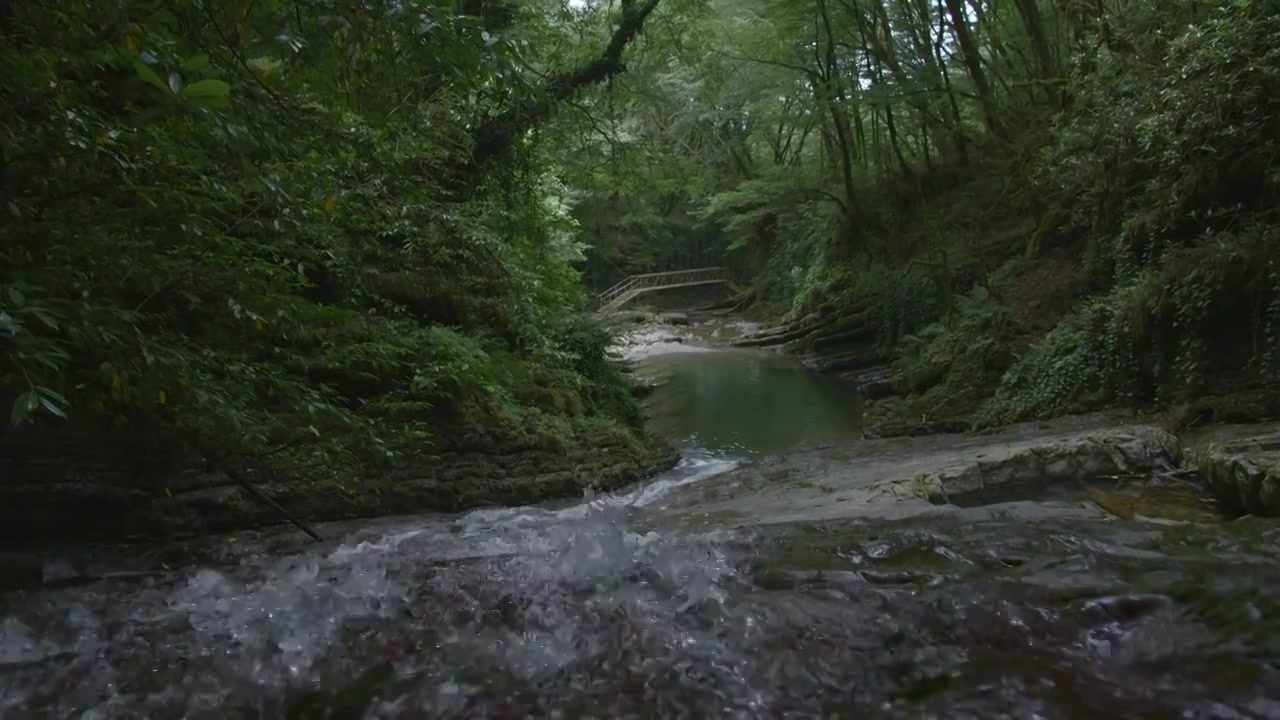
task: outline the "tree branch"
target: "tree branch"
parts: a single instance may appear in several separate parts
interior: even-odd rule
[[[636,0],[623,0],[621,19],[609,43],[598,58],[574,69],[553,74],[546,79],[538,94],[484,120],[475,132],[473,151],[460,177],[461,191],[469,190],[483,177],[494,161],[508,156],[522,135],[548,119],[560,103],[573,98],[585,88],[601,83],[625,71],[622,55],[627,45],[641,33],[646,19],[662,0],[646,0],[637,7]]]

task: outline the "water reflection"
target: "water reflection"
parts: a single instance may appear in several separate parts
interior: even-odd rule
[[[735,454],[771,454],[855,438],[860,430],[861,402],[854,388],[833,379],[815,375],[788,358],[760,352],[726,351],[662,355],[644,360],[637,368],[642,375],[659,379],[662,383],[646,402],[652,429],[682,445]]]

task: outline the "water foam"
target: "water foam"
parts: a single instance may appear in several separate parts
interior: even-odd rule
[[[68,663],[44,681],[51,695],[27,683],[0,693],[0,708],[21,707],[37,696],[47,709],[91,709],[95,717],[131,716],[143,708],[158,715],[216,713],[229,702],[280,696],[285,687],[310,686],[361,651],[352,646],[352,627],[377,628],[360,637],[391,645],[436,634],[436,654],[403,650],[396,672],[448,679],[456,667],[476,662],[496,672],[532,682],[586,662],[611,639],[601,629],[627,616],[627,626],[653,644],[689,650],[700,643],[672,626],[672,617],[701,603],[724,601],[723,583],[734,571],[713,540],[687,536],[667,538],[632,528],[631,515],[679,488],[735,468],[734,460],[695,454],[655,481],[624,492],[588,497],[572,506],[482,509],[455,516],[426,516],[334,546],[280,558],[247,547],[235,567],[209,567],[87,597],[88,606],[53,604],[32,623],[16,615],[0,619],[0,664]],[[467,681],[432,682],[431,698],[416,698],[411,707],[444,709],[477,692]],[[122,694],[115,678],[144,656],[159,669],[150,679],[156,686]],[[494,613],[509,605],[520,619],[513,628],[494,621]]]

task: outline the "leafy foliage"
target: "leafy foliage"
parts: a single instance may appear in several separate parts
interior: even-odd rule
[[[907,335],[902,341],[895,364],[902,383],[908,392],[921,393],[940,385],[946,388],[980,388],[993,384],[1009,365],[1012,345],[1019,334],[1016,322],[1006,308],[993,300],[985,289],[979,288],[959,298],[955,312],[947,321],[927,325],[916,335]]]
[[[538,41],[563,51],[575,28],[534,5],[498,18],[457,14],[452,2],[302,4],[217,2],[182,7],[144,0],[117,6],[67,0],[43,5],[21,4],[0,38],[0,97],[7,117],[0,127],[5,223],[0,224],[0,397],[10,400],[14,424],[59,421],[94,426],[159,422],[175,440],[213,454],[254,456],[322,478],[377,473],[392,459],[437,451],[470,430],[553,445],[605,427],[633,439],[639,420],[600,335],[582,327],[579,229],[546,147],[527,142],[480,186],[460,174],[472,149],[470,129],[497,110],[537,91],[542,69],[569,56],[530,57]]]
[[[1280,71],[1280,5],[1273,0],[1077,6],[1022,0],[804,0],[717,0],[689,12],[701,22],[685,36],[702,44],[695,53],[676,42],[658,62],[650,59],[628,79],[611,162],[638,187],[631,212],[662,216],[675,206],[719,230],[717,252],[754,280],[757,301],[781,316],[840,315],[863,309],[909,391],[937,399],[963,397],[970,406],[999,385],[980,422],[1002,422],[1113,403],[1166,404],[1264,377],[1276,363],[1276,237],[1280,115],[1275,89]],[[694,233],[645,232],[637,243],[594,247],[589,273],[639,257],[655,270],[683,256],[670,245],[693,242]],[[981,310],[965,305],[970,288],[1016,287],[1065,257],[1082,272],[1087,298],[1046,281],[1044,291],[994,292]],[[598,194],[607,186],[589,176],[581,182]]]
[[[989,423],[1065,411],[1087,398],[1099,402],[1175,401],[1200,394],[1215,379],[1250,364],[1260,371],[1276,354],[1271,325],[1278,290],[1273,269],[1280,250],[1273,233],[1280,110],[1272,91],[1280,71],[1280,57],[1270,40],[1280,28],[1280,6],[1263,1],[1202,8],[1204,19],[1187,27],[1176,13],[1136,14],[1125,38],[1126,55],[1104,46],[1078,83],[1080,110],[1065,117],[1041,169],[1042,186],[1070,202],[1069,223],[1089,238],[1085,259],[1108,293],[1089,302],[1015,365],[982,419]]]

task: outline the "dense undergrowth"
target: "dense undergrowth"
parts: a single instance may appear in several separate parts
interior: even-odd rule
[[[0,35],[0,153],[4,183],[0,207],[0,397],[13,412],[3,443],[10,468],[30,469],[32,447],[70,456],[90,444],[102,458],[191,451],[223,464],[243,463],[313,482],[380,477],[447,452],[647,445],[620,369],[605,354],[610,338],[588,318],[575,262],[582,251],[548,143],[525,143],[483,178],[470,165],[473,127],[532,89],[515,74],[531,40],[562,51],[541,7],[457,15],[451,3],[201,3],[185,8],[157,2],[104,3],[15,3]],[[576,55],[546,53],[541,63],[572,62]]]
[[[654,86],[669,87],[677,80],[710,120],[686,139],[663,121],[642,141],[660,156],[682,140],[705,153],[713,180],[700,178],[683,206],[725,234],[724,253],[748,261],[758,304],[784,320],[823,317],[846,329],[857,315],[896,377],[904,414],[965,416],[984,426],[1115,405],[1151,410],[1226,392],[1273,394],[1280,351],[1280,146],[1280,3],[1270,0],[1101,4],[1091,10],[1017,0],[928,3],[894,0],[781,4],[764,0],[727,0],[717,5],[724,29],[714,60],[654,72]]]
[[[1057,121],[1055,140],[1039,172],[1041,183],[1066,216],[1053,237],[1084,237],[1081,261],[1097,289],[1010,368],[979,422],[998,422],[1068,410],[1079,400],[1167,404],[1230,388],[1232,381],[1251,377],[1268,383],[1280,368],[1280,288],[1277,202],[1280,198],[1280,103],[1280,52],[1272,40],[1280,29],[1280,5],[1264,1],[1205,8],[1203,20],[1190,25],[1175,16],[1141,18],[1133,34],[1140,63],[1125,63],[1106,51],[1076,80],[1077,107]]]

